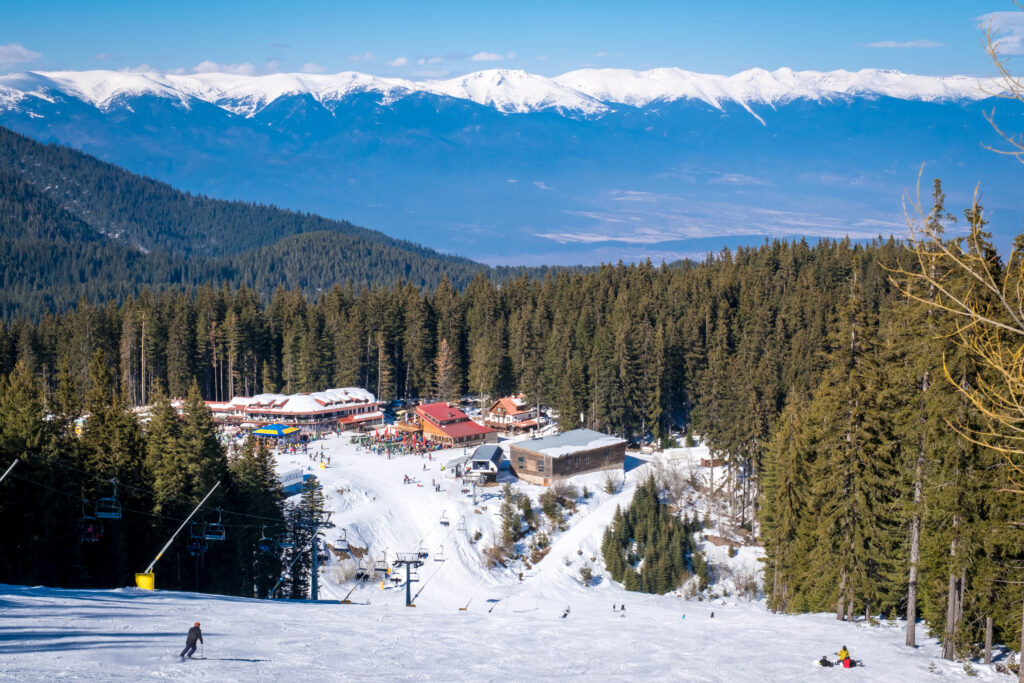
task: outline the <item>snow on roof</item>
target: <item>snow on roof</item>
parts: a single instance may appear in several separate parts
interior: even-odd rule
[[[514,446],[555,458],[565,455],[604,447],[616,444],[625,444],[623,439],[588,429],[577,429],[548,437],[518,442]]]
[[[235,397],[230,400],[231,407],[247,408],[249,412],[293,414],[312,413],[321,413],[356,404],[374,403],[376,400],[373,394],[362,388],[349,387],[330,389],[324,391],[290,395],[266,393],[250,397]]]

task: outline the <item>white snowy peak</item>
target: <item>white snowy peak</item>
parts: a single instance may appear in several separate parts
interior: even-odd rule
[[[252,116],[281,96],[307,95],[322,103],[336,103],[356,93],[375,93],[384,106],[411,94],[422,93],[471,101],[509,114],[549,110],[578,115],[599,116],[614,104],[642,107],[659,102],[694,99],[719,108],[723,102],[777,104],[799,99],[828,100],[843,97],[891,97],[909,100],[979,100],[1001,91],[996,81],[962,76],[936,77],[873,69],[831,72],[751,69],[731,76],[697,73],[677,68],[660,68],[643,71],[620,69],[584,69],[549,78],[517,70],[487,70],[445,80],[414,81],[349,72],[334,74],[278,74],[251,76],[208,72],[188,75],[102,71],[31,72],[0,77],[0,109],[14,109],[28,97],[50,100],[59,96],[76,98],[105,111],[122,99],[148,95],[175,100],[187,109],[196,101],[207,102],[239,115]]]
[[[962,76],[939,77],[914,75],[890,70],[865,69],[855,72],[840,70],[831,72],[753,69],[730,76],[697,73],[675,68],[661,68],[645,71],[618,69],[584,69],[570,72],[554,78],[556,82],[601,101],[643,107],[655,102],[685,99],[697,99],[717,107],[723,102],[774,104],[798,99],[823,100],[854,96],[885,96],[907,100],[975,100],[987,98],[1003,89],[992,79],[979,79]]]

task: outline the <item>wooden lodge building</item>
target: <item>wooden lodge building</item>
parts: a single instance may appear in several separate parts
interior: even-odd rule
[[[396,428],[405,432],[421,434],[423,438],[444,444],[447,447],[456,447],[471,446],[483,443],[497,443],[497,432],[489,427],[481,425],[473,421],[462,411],[444,402],[421,405],[414,408],[411,421],[394,423]]]
[[[510,453],[511,468],[518,478],[531,483],[547,486],[556,480],[590,472],[623,468],[627,441],[617,437],[586,429],[578,429],[548,437],[527,440],[511,444]]]
[[[536,407],[527,405],[525,395],[520,395],[504,397],[493,402],[485,413],[485,423],[489,426],[500,431],[516,433],[521,433],[537,427],[539,423],[538,418],[538,411]]]
[[[370,391],[359,388],[340,388],[317,392],[290,395],[274,394],[262,394],[251,397],[235,397],[226,402],[205,401],[217,424],[245,427],[261,427],[272,423],[311,429],[339,428],[343,430],[376,426],[385,423],[381,405]]]

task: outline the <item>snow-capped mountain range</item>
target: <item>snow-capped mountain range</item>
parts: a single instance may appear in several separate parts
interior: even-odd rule
[[[176,100],[187,107],[196,100],[214,104],[237,115],[252,116],[282,96],[309,95],[330,109],[346,97],[358,93],[377,93],[384,104],[418,93],[450,97],[492,107],[504,113],[526,113],[552,109],[560,112],[589,116],[600,116],[616,105],[643,107],[653,103],[692,99],[720,108],[727,101],[742,105],[783,103],[797,99],[826,100],[848,97],[891,97],[899,99],[928,101],[985,99],[1000,91],[997,82],[962,76],[921,76],[886,70],[835,71],[831,72],[751,69],[731,76],[697,73],[676,68],[661,68],[644,71],[620,69],[582,69],[549,78],[519,70],[485,70],[450,79],[415,81],[348,72],[329,75],[284,73],[260,76],[244,76],[220,73],[184,75],[106,71],[58,72],[31,72],[0,77],[0,106],[11,109],[27,97],[51,98],[55,92],[77,98],[106,111],[121,98],[151,95]]]
[[[932,77],[877,70],[827,72],[753,69],[730,76],[700,74],[675,68],[644,70],[584,69],[549,78],[520,71],[488,70],[446,80],[414,81],[355,73],[246,76],[218,73],[184,75],[101,71],[24,73],[0,76],[0,124],[41,141],[65,144],[184,189],[223,198],[265,202],[344,219],[444,251],[492,263],[548,264],[698,257],[727,245],[760,244],[766,237],[867,238],[905,232],[902,198],[922,170],[925,196],[934,177],[944,180],[949,210],[962,211],[980,181],[997,241],[1017,232],[1023,218],[1017,164],[984,148],[1002,143],[984,116],[994,108],[1005,131],[1024,132],[1024,105],[996,97],[998,82],[964,76]]]

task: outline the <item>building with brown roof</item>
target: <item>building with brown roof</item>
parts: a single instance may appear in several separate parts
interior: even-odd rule
[[[521,432],[536,428],[539,424],[537,406],[528,406],[525,395],[517,395],[500,398],[492,403],[485,413],[485,421],[488,426],[502,431]]]

